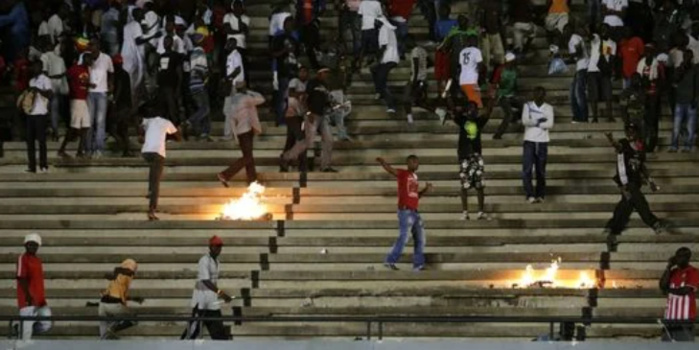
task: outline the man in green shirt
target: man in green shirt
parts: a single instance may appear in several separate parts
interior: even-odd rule
[[[499,105],[502,109],[504,114],[503,118],[496,132],[493,137],[495,139],[501,139],[503,134],[507,131],[509,125],[514,119],[518,119],[519,114],[522,104],[516,97],[517,81],[517,72],[515,64],[516,57],[513,53],[509,52],[505,56],[505,63],[499,66],[494,73],[492,81],[493,89],[496,89],[496,97]],[[513,114],[513,109],[517,110],[517,114]]]

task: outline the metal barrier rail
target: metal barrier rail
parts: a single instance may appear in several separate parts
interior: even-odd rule
[[[359,323],[366,323],[366,339],[372,339],[372,325],[378,324],[377,336],[379,340],[383,338],[383,324],[388,323],[545,323],[549,324],[549,335],[552,339],[555,335],[554,328],[556,323],[583,324],[587,325],[596,324],[656,324],[661,325],[694,324],[699,323],[699,320],[670,322],[657,318],[621,317],[585,317],[527,316],[230,316],[208,317],[177,315],[123,315],[111,317],[95,316],[26,316],[0,315],[0,321],[10,322],[10,328],[13,322],[19,322],[20,332],[21,333],[24,321],[79,322],[125,321],[140,322],[191,322],[217,321],[241,323],[249,322],[254,323],[298,322],[318,323],[323,322],[332,323],[336,322]]]

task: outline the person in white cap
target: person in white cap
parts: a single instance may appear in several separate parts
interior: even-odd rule
[[[519,110],[521,110],[522,102],[518,101],[515,95],[517,86],[517,71],[515,65],[516,57],[513,53],[509,52],[505,55],[505,63],[497,68],[493,75],[492,81],[493,87],[496,91],[496,96],[498,104],[502,109],[504,114],[503,118],[497,130],[493,136],[494,139],[501,139],[503,134],[506,132],[511,122],[519,119]],[[517,110],[517,114],[513,113],[513,108]]]
[[[25,253],[21,254],[18,259],[16,272],[17,286],[17,298],[20,316],[29,317],[36,317],[38,316],[47,317],[51,316],[51,311],[47,304],[44,288],[44,280],[43,265],[41,259],[36,255],[42,243],[41,237],[37,233],[33,233],[26,236],[24,240]],[[52,325],[52,321],[24,321],[18,331],[19,338],[26,341],[31,339],[32,335],[36,333],[44,333],[51,329]]]
[[[101,292],[101,296],[98,313],[100,317],[125,315],[131,313],[127,307],[127,301],[134,301],[140,304],[145,300],[140,297],[129,296],[129,289],[138,267],[136,261],[132,259],[126,259],[107,276],[110,281],[106,289]],[[126,320],[119,321],[100,321],[100,337],[102,340],[107,339],[118,339],[116,333],[136,325],[136,321]]]

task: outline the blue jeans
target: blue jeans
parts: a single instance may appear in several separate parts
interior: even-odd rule
[[[102,152],[105,148],[105,139],[106,135],[105,131],[107,110],[107,94],[103,92],[89,92],[87,101],[89,113],[91,120],[91,127],[88,133],[86,145],[89,152],[93,152],[98,151]]]
[[[282,125],[286,124],[285,118],[285,114],[287,106],[288,92],[288,87],[290,80],[289,78],[278,77],[278,89],[274,93],[274,103],[277,120],[277,124]]]
[[[193,125],[200,135],[210,135],[210,104],[208,92],[206,89],[201,91],[195,92],[192,93],[192,97],[196,104],[197,110],[192,114],[188,120],[191,125]]]
[[[586,80],[587,70],[578,70],[575,75],[570,90],[571,107],[573,115],[573,120],[579,122],[588,122],[588,110],[586,90],[587,82]]]
[[[423,266],[425,262],[424,255],[425,237],[424,224],[418,212],[413,210],[398,210],[398,215],[400,231],[399,235],[391,251],[387,257],[385,262],[394,264],[398,261],[409,238],[408,232],[411,231],[414,242],[414,247],[413,266],[418,267]]]
[[[522,174],[523,184],[527,199],[528,198],[532,197],[537,198],[545,198],[546,186],[546,168],[548,143],[539,143],[527,141],[524,141],[523,148],[523,161]],[[537,184],[535,192],[532,183],[532,171],[535,166]]]
[[[682,125],[686,122],[687,139],[685,141],[684,149],[691,150],[694,142],[695,133],[697,122],[697,109],[690,104],[682,104],[678,103],[675,107],[674,116],[674,122],[671,146],[674,150],[678,148],[680,132]]]

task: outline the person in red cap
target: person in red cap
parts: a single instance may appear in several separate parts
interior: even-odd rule
[[[118,145],[122,152],[122,157],[132,157],[133,153],[130,150],[129,137],[129,127],[136,129],[136,123],[133,117],[135,115],[133,105],[131,83],[131,78],[129,74],[123,67],[123,57],[117,54],[111,58],[114,66],[113,83],[113,98],[110,102],[109,109],[110,133],[117,141]]]
[[[221,253],[223,245],[222,239],[217,236],[212,236],[209,241],[209,253],[205,255],[199,260],[198,267],[198,273],[191,301],[192,311],[192,316],[209,317],[220,317],[222,314],[220,309],[221,307],[220,298],[228,304],[233,298],[217,287],[220,265],[218,258]],[[231,338],[229,329],[225,328],[222,321],[204,321],[202,322],[190,321],[180,339],[197,339],[201,333],[202,323],[206,326],[212,340],[227,340]]]

